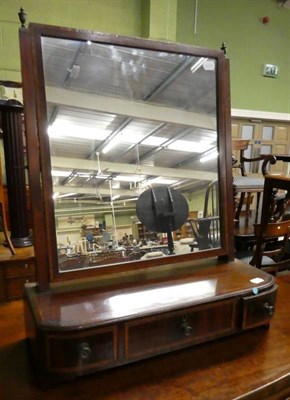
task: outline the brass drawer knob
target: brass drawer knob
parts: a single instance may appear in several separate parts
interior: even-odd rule
[[[81,343],[78,348],[79,352],[79,359],[82,361],[87,361],[90,357],[92,352],[90,347],[88,343],[84,342],[85,343]]]
[[[266,310],[267,315],[271,316],[274,315],[275,309],[275,307],[274,306],[269,304],[270,303],[265,303],[264,306],[265,312]]]
[[[185,336],[187,336],[187,337],[192,335],[192,328],[189,324],[186,317],[183,317],[182,321],[181,328],[183,331]]]

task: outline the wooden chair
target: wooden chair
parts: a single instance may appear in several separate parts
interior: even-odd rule
[[[219,206],[218,181],[214,179],[208,186],[205,193],[205,198],[203,214],[202,218],[192,218],[188,220],[191,226],[196,243],[199,250],[207,249],[220,246],[220,229]],[[193,252],[194,245],[190,245]]]
[[[290,178],[284,176],[266,175],[265,179],[261,218],[260,224],[254,224],[254,229],[256,242],[252,256],[243,254],[236,257],[256,267],[275,274],[279,271],[290,269],[290,250],[289,246],[290,230],[289,198],[290,194]],[[277,214],[273,214],[273,200],[275,197],[278,189],[285,190],[286,194],[283,202],[282,213],[281,210]]]
[[[257,239],[257,243],[254,250],[254,254],[250,264],[258,268],[263,269],[269,272],[276,274],[278,271],[290,269],[290,256],[288,248],[290,233],[290,220],[269,223],[262,229],[262,224],[255,224],[254,228]]]
[[[257,221],[261,193],[263,192],[264,184],[264,177],[268,172],[268,168],[269,164],[275,164],[276,160],[274,156],[269,154],[265,155],[260,155],[253,158],[249,158],[245,157],[245,152],[248,148],[249,144],[249,140],[239,139],[232,139],[232,149],[234,153],[232,157],[233,181],[235,205],[235,219],[239,220],[241,211],[244,204],[246,205],[246,215],[249,215],[250,206],[253,200],[253,194],[257,194],[256,205],[256,219]],[[252,172],[248,174],[247,169]],[[238,173],[234,172],[238,169]]]

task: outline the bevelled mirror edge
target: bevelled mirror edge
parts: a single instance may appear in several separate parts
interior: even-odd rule
[[[55,229],[52,206],[52,190],[47,186],[51,179],[51,175],[44,169],[48,162],[46,157],[48,153],[47,143],[43,139],[43,130],[47,128],[43,118],[47,110],[43,102],[43,94],[44,84],[41,70],[41,55],[35,53],[40,49],[41,36],[52,36],[84,40],[90,40],[110,44],[116,44],[129,47],[133,46],[146,49],[162,50],[168,52],[190,54],[194,52],[199,56],[207,55],[217,60],[217,94],[218,100],[217,104],[218,126],[218,145],[223,151],[218,160],[218,166],[220,181],[221,227],[221,246],[216,249],[204,250],[200,252],[191,254],[171,256],[170,262],[183,262],[206,257],[227,257],[232,258],[229,209],[225,210],[224,206],[230,185],[229,161],[228,150],[225,151],[226,145],[229,141],[227,131],[230,124],[225,120],[229,118],[229,112],[225,98],[222,102],[225,104],[220,105],[223,96],[227,95],[227,78],[221,70],[224,66],[224,56],[221,51],[196,48],[186,45],[175,44],[136,38],[130,38],[99,33],[88,32],[56,27],[44,26],[37,24],[31,24],[27,30],[31,30],[30,37],[33,50],[32,68],[34,72],[36,97],[36,116],[39,133],[39,141],[40,151],[46,155],[41,155],[41,183],[39,180],[36,192],[41,191],[43,198],[42,209],[33,205],[33,216],[39,220],[39,215],[42,214],[46,230],[46,237],[44,236],[36,243],[37,247],[41,247],[41,251],[36,251],[37,265],[50,264],[50,282],[79,278],[83,276],[83,271],[59,273],[56,254],[55,241],[50,239],[55,237]],[[167,264],[170,260],[160,259],[145,261],[121,265],[112,265],[104,270],[102,268],[86,270],[86,276],[114,273],[120,270],[132,270],[136,268],[142,268]],[[30,172],[30,179],[34,186],[36,178],[35,173]],[[23,80],[28,79],[29,71],[23,68]],[[24,87],[24,101],[27,105],[29,95]],[[35,232],[40,231],[35,222]],[[47,279],[44,272],[43,282]],[[30,136],[31,127],[27,127]],[[29,142],[36,143],[35,138]],[[27,109],[27,115],[32,112]],[[228,232],[225,236],[224,231]],[[40,268],[48,268],[44,266]]]

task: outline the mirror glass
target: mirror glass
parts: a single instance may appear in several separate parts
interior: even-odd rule
[[[49,144],[52,170],[54,210],[59,271],[64,272],[78,269],[95,268],[112,264],[188,253],[220,247],[219,208],[217,187],[218,173],[216,59],[190,55],[107,44],[47,37],[42,37],[41,41],[47,106]],[[170,210],[165,212],[164,198],[158,206],[163,218],[174,218],[182,211],[172,195],[178,193],[183,197],[188,208],[186,219],[172,232],[158,232],[153,230],[137,217],[136,209],[139,198],[147,190],[151,191],[151,198],[157,192],[166,194],[170,202]],[[169,251],[168,243],[171,235],[173,243],[173,251]]]

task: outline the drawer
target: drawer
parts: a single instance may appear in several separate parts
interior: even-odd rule
[[[159,354],[193,344],[204,342],[211,339],[234,332],[237,326],[236,312],[237,308],[237,300],[229,300],[187,309],[173,313],[166,313],[158,316],[145,318],[140,320],[129,322],[125,324],[125,357],[128,359],[136,359],[152,355]]]
[[[27,276],[19,278],[11,278],[6,280],[5,283],[6,296],[6,300],[12,300],[19,299],[23,297],[24,287],[25,283],[29,282],[33,282],[35,281],[35,277],[34,275],[32,276]]]
[[[277,290],[276,284],[271,290],[266,291],[259,294],[246,297],[243,298],[243,309],[242,328],[246,329],[265,324],[267,324],[274,314],[275,310],[275,306]]]
[[[15,277],[20,277],[29,275],[33,275],[35,272],[35,266],[34,261],[30,260],[25,261],[14,262],[7,264],[5,268],[5,272],[6,278]]]
[[[112,327],[94,329],[82,332],[48,334],[47,339],[47,368],[48,372],[67,373],[75,373],[79,375],[88,370],[96,370],[114,365],[117,360],[117,327]]]

